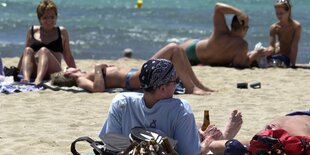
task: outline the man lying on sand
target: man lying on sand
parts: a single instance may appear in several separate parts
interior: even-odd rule
[[[294,112],[289,114],[285,116],[279,117],[273,120],[265,126],[263,130],[258,133],[266,132],[268,130],[282,130],[286,131],[289,135],[290,136],[303,136],[305,145],[306,147],[308,144],[308,148],[304,151],[303,148],[299,148],[301,152],[303,150],[305,154],[309,154],[310,152],[310,147],[309,149],[310,143],[310,111],[304,111],[302,112]],[[228,146],[231,152],[231,150],[236,150],[240,151],[242,150],[238,148],[242,148],[245,152],[249,151],[243,146],[248,146],[251,148],[250,142],[249,140],[245,141],[242,141],[242,144],[236,140],[228,140],[230,141],[224,140],[219,141],[212,139],[214,140],[208,144],[210,145],[206,147],[211,150],[214,154],[224,154],[226,148],[226,152]],[[297,155],[297,152],[292,153]],[[300,141],[294,142],[295,144]]]
[[[135,90],[140,89],[140,83],[139,78],[140,70],[135,69],[123,68],[115,66],[110,65],[104,64],[99,64],[95,65],[94,72],[83,72],[79,69],[73,68],[69,68],[64,74],[65,78],[70,78],[75,81],[75,85],[79,87],[87,90],[91,92],[102,92],[106,90],[104,89],[111,88],[125,88],[129,90]],[[185,88],[185,93],[190,94],[200,94],[198,95],[208,94],[208,92],[212,92],[212,90],[204,86],[197,78],[192,69],[190,65],[185,63],[186,58],[178,51],[172,52],[168,55],[161,55],[160,50],[156,55],[152,57],[152,59],[159,58],[169,58],[174,65],[176,69],[177,74]],[[163,48],[172,48],[177,47],[173,44],[170,44]]]
[[[249,27],[249,20],[248,16],[242,11],[232,6],[221,3],[218,3],[215,5],[213,19],[214,28],[213,32],[209,38],[201,40],[199,39],[192,39],[186,41],[180,45],[186,53],[191,65],[196,65],[200,64],[204,65],[221,66],[244,67],[248,67],[258,56],[262,55],[263,50],[257,51],[248,52],[248,44],[244,38],[245,37]],[[231,29],[229,29],[225,19],[225,14],[234,14],[231,24]]]

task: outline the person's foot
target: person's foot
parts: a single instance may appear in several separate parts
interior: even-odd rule
[[[223,137],[223,135],[221,131],[217,129],[218,128],[214,125],[209,125],[205,131],[203,131],[200,129],[199,128],[199,132],[201,139],[201,150],[200,154],[205,154],[209,152],[209,147],[212,142],[216,140],[220,140],[221,137]]]
[[[30,82],[30,80],[22,79],[21,78],[20,82],[25,82],[26,83]]]
[[[225,129],[223,135],[223,139],[230,140],[228,139],[233,139],[239,131],[243,122],[241,113],[237,110],[234,110],[231,114],[231,116],[230,116],[228,121],[225,127]]]
[[[194,87],[192,91],[187,91],[186,89],[186,94],[190,94],[201,95],[210,95],[210,92],[206,91],[203,90],[196,87]]]
[[[207,92],[218,92],[218,90],[213,90],[207,87],[203,87],[203,90]]]

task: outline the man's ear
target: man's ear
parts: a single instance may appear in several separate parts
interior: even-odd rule
[[[243,26],[245,25],[245,21],[243,20],[241,20],[241,24],[240,22],[241,26]]]

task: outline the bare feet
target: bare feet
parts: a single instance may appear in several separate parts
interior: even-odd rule
[[[192,91],[186,91],[187,94],[204,95],[210,95],[210,92],[206,91],[203,90],[197,87],[194,87]]]
[[[229,140],[230,139],[234,138],[239,131],[243,122],[241,113],[237,110],[234,110],[231,114],[231,116],[230,116],[228,121],[225,127],[225,129],[223,135],[223,139]]]
[[[209,152],[209,146],[212,142],[216,140],[220,140],[221,137],[223,137],[222,132],[220,130],[219,131],[215,125],[209,125],[205,131],[203,131],[200,129],[199,128],[199,132],[201,139],[201,146],[200,155],[203,155]]]
[[[20,82],[25,82],[25,83],[29,82],[29,80],[23,79],[21,79]]]

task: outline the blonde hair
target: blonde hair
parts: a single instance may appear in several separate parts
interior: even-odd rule
[[[77,86],[76,80],[72,77],[65,77],[64,73],[65,72],[62,71],[58,72],[51,74],[51,84],[53,85],[60,86],[64,86],[68,87]]]
[[[55,14],[57,18],[57,7],[53,1],[51,0],[43,0],[38,4],[37,9],[37,16],[39,20],[40,20],[40,19],[47,10],[52,10],[56,13]]]
[[[278,0],[276,4],[273,6],[276,8],[283,8],[284,10],[289,12],[289,20],[293,20],[291,18],[291,5],[289,0]]]

